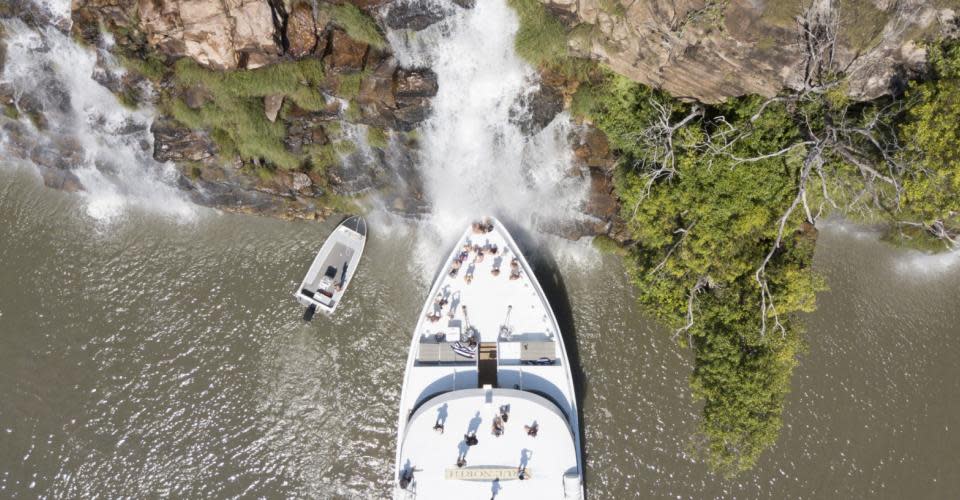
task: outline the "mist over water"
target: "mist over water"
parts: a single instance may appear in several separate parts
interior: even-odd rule
[[[8,124],[0,128],[0,154],[9,162],[39,163],[56,175],[60,169],[69,171],[80,182],[87,215],[104,222],[122,216],[131,207],[183,220],[194,218],[198,209],[174,186],[177,174],[173,166],[153,161],[153,138],[148,129],[155,115],[149,107],[126,109],[111,92],[92,77],[96,72],[110,72],[109,77],[118,78],[124,74],[104,48],[81,47],[66,34],[49,25],[35,29],[15,19],[3,22],[6,33],[7,59],[0,80],[12,84],[21,113],[18,124]],[[69,25],[69,6],[69,2],[43,2],[35,5],[47,11],[54,23]],[[39,127],[28,117],[30,108],[42,110],[46,124]],[[98,53],[105,63],[103,67],[97,67]]]
[[[446,0],[429,0],[450,16],[420,32],[390,31],[388,38],[401,65],[405,67],[429,67],[438,75],[439,93],[431,100],[432,114],[421,127],[421,158],[419,169],[432,210],[422,229],[423,251],[434,263],[440,256],[433,248],[444,248],[463,231],[466,222],[485,214],[495,215],[514,225],[536,233],[541,229],[584,216],[579,211],[588,186],[584,179],[570,173],[574,166],[569,138],[575,127],[566,114],[562,114],[533,136],[525,135],[517,119],[530,113],[524,103],[540,86],[537,72],[517,56],[514,49],[515,34],[519,26],[517,16],[504,0],[483,0],[470,9],[463,9]]]

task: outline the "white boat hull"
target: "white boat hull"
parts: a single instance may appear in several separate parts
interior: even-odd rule
[[[459,240],[432,287],[411,341],[399,411],[394,498],[473,498],[497,493],[497,498],[583,498],[579,414],[569,361],[557,321],[541,288],[515,242],[497,220],[489,219],[493,229],[477,233],[471,227]],[[482,258],[474,249],[454,273],[467,245],[488,249]],[[509,419],[498,432],[491,427],[506,407]],[[469,432],[474,432],[479,444],[465,445]],[[534,437],[527,434],[528,427],[539,428]],[[475,350],[471,353],[468,338],[476,340]]]
[[[359,216],[353,216],[346,219],[331,233],[317,254],[303,281],[294,293],[299,303],[311,310],[319,311],[329,315],[333,313],[339,305],[356,271],[364,249],[367,231],[365,220]]]

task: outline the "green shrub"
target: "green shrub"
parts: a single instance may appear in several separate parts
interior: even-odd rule
[[[508,0],[508,4],[517,12],[520,23],[515,42],[517,54],[536,66],[559,67],[569,59],[566,28],[556,18],[547,12],[543,4],[537,0]]]
[[[924,82],[913,82],[908,89],[906,102],[911,103],[900,131],[905,148],[901,153],[904,160],[915,168],[904,184],[905,211],[898,215],[899,219],[929,224],[940,221],[954,234],[960,233],[960,148],[960,42],[950,42],[945,44],[934,44],[929,49],[929,58],[934,71],[934,78]]]
[[[355,40],[363,42],[378,48],[383,48],[387,46],[386,40],[381,33],[374,19],[354,5],[350,3],[346,3],[339,5],[330,6],[329,11],[334,23],[345,31],[349,37]]]
[[[590,118],[592,114],[599,104],[598,90],[595,86],[589,82],[584,82],[579,85],[572,97],[570,107],[570,111],[574,116],[586,118]]]
[[[705,460],[720,474],[735,475],[752,467],[762,452],[775,443],[781,426],[782,406],[802,342],[793,313],[813,310],[816,291],[822,289],[822,281],[811,271],[813,241],[794,232],[803,220],[799,210],[790,218],[782,251],[768,264],[766,273],[785,330],[761,335],[760,291],[753,274],[772,247],[779,220],[796,195],[798,169],[802,163],[802,151],[738,166],[727,155],[715,155],[701,145],[705,135],[717,132],[717,122],[709,119],[691,121],[674,134],[676,175],[651,181],[637,164],[648,153],[646,145],[636,140],[659,116],[651,100],[672,111],[674,123],[690,113],[692,106],[612,74],[580,98],[597,124],[623,158],[615,182],[632,239],[636,240],[627,260],[629,273],[637,287],[639,302],[655,316],[676,330],[686,324],[690,291],[702,280],[704,284],[694,300],[694,325],[678,337],[694,351],[694,371],[691,379],[692,395],[705,403],[698,431]],[[749,119],[759,109],[760,99],[743,98],[709,109],[708,116],[723,116],[736,127],[752,130],[731,147],[733,155],[748,157],[778,150],[796,141],[800,135],[785,105],[771,104],[755,123]]]

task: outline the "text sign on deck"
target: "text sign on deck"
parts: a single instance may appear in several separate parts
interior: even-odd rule
[[[449,480],[488,481],[497,479],[502,480],[513,480],[519,478],[519,473],[517,469],[512,467],[486,467],[478,466],[476,467],[454,468],[449,468],[445,470],[444,479]],[[532,478],[532,474],[531,469],[525,469],[524,478],[527,479]]]

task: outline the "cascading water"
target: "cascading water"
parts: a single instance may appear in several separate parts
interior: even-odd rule
[[[441,21],[420,32],[395,30],[388,33],[388,38],[401,65],[405,67],[430,67],[437,75],[439,90],[431,102],[432,114],[421,128],[421,157],[420,168],[425,194],[433,209],[424,232],[426,247],[450,240],[463,229],[465,222],[482,214],[493,214],[529,230],[548,228],[584,216],[578,211],[586,193],[586,181],[571,173],[573,166],[571,147],[568,138],[575,129],[567,114],[561,114],[535,135],[527,136],[515,117],[528,115],[527,102],[540,85],[537,72],[515,54],[514,43],[519,24],[516,14],[503,0],[483,0],[469,10],[456,6],[448,0],[429,0],[430,6],[449,15]]]
[[[7,59],[0,80],[14,90],[13,96],[20,113],[19,119],[0,117],[0,155],[8,161],[17,159],[37,165],[48,181],[79,183],[89,216],[102,220],[114,218],[131,206],[183,219],[193,218],[197,209],[174,185],[177,175],[172,165],[159,163],[152,159],[153,139],[149,129],[154,116],[150,108],[133,110],[123,107],[114,95],[94,79],[95,72],[110,72],[110,77],[121,77],[123,70],[115,66],[105,47],[94,49],[82,47],[52,25],[69,25],[70,2],[47,0],[34,4],[51,18],[51,25],[33,28],[16,19],[2,21],[6,33]],[[97,66],[98,53],[105,65]]]

